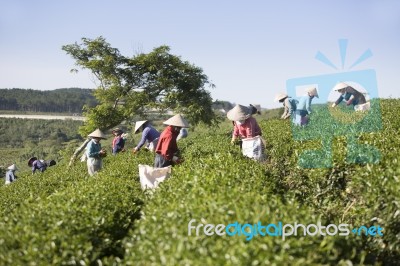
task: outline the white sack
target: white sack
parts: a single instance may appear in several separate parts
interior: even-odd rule
[[[370,104],[370,102],[367,102],[367,103],[354,106],[355,111],[367,111],[371,109]]]
[[[170,176],[171,172],[171,166],[166,167],[162,168],[155,168],[148,165],[145,165],[139,164],[139,173],[141,186],[143,190],[148,189],[153,189],[157,187],[162,182]]]
[[[262,138],[259,136],[257,136],[253,138],[242,139],[242,154],[247,157],[260,161],[264,161],[265,159],[264,150],[264,146]]]

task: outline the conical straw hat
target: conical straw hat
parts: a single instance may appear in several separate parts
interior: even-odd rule
[[[284,93],[280,93],[276,94],[274,101],[277,102],[287,97],[288,97],[288,95]]]
[[[96,130],[92,132],[92,133],[88,135],[88,137],[97,138],[106,139],[105,134],[101,131],[99,130],[101,129],[96,129]]]
[[[314,87],[309,87],[311,88],[307,88],[306,91],[307,92],[311,94],[311,95],[316,97],[319,98],[319,96],[316,88]]]
[[[18,170],[15,164],[13,164],[6,169],[11,170],[15,170],[13,171]]]
[[[189,127],[189,123],[185,120],[181,114],[178,114],[170,118],[164,122],[163,123],[163,124],[168,125],[180,127],[184,128],[188,128]]]
[[[262,106],[258,105],[249,104],[249,105],[248,109],[249,108],[252,115],[255,114],[261,114],[260,109],[262,108],[260,107]]]
[[[334,88],[335,91],[337,91],[341,89],[343,89],[347,87],[349,87],[349,85],[343,82],[339,82],[341,83],[336,84]]]
[[[148,120],[143,120],[142,121],[138,121],[135,123],[135,127],[134,132],[135,134],[143,124],[144,125]]]
[[[236,121],[244,120],[251,116],[251,111],[248,107],[241,105],[237,104],[235,107],[227,112],[227,117],[229,120]]]

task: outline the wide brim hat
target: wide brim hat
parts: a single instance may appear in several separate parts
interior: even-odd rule
[[[147,122],[149,121],[147,120],[143,120],[141,121],[137,121],[135,124],[134,134],[135,133],[140,129],[141,125],[142,126]]]
[[[314,87],[310,87],[306,89],[306,92],[311,94],[311,95],[316,97],[319,98],[318,92],[316,88]]]
[[[336,84],[334,88],[334,91],[338,91],[347,87],[349,87],[349,85],[343,82],[339,82],[341,83]]]
[[[37,161],[37,157],[31,157],[28,161],[28,166],[32,166],[32,164],[36,159]]]
[[[247,107],[242,105],[237,104],[236,106],[227,112],[227,118],[232,121],[237,121],[244,120],[250,117],[251,116],[251,112],[250,108]]]
[[[277,102],[288,97],[288,95],[284,93],[279,93],[277,94],[276,95],[274,101]]]
[[[181,127],[184,128],[189,128],[189,124],[184,118],[181,114],[178,114],[170,118],[164,122],[162,123],[166,125]]]
[[[251,104],[250,103],[249,108],[251,112],[251,114],[259,114],[260,116],[261,112],[260,113],[261,106],[259,105],[255,105]]]
[[[124,132],[119,128],[114,128],[112,131],[113,135],[114,133],[121,134]]]
[[[18,169],[15,164],[13,164],[6,169],[11,170],[15,170],[13,171],[17,170],[18,170]]]
[[[88,137],[95,138],[106,139],[105,135],[100,129],[96,129],[96,130],[89,134]]]

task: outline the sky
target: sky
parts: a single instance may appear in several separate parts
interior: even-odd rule
[[[129,57],[141,52],[149,52],[157,46],[169,45],[172,53],[201,68],[216,88],[207,88],[214,100],[224,100],[245,105],[258,104],[265,108],[273,108],[281,106],[273,101],[276,93],[286,91],[287,80],[298,78],[323,75],[334,75],[350,71],[375,70],[379,98],[400,98],[400,1],[394,0],[343,0],[329,1],[323,0],[283,1],[217,1],[149,0],[145,1],[129,0],[104,1],[100,0],[35,0],[0,0],[0,88],[19,88],[41,90],[76,87],[83,88],[95,88],[96,84],[92,74],[87,69],[72,74],[69,69],[76,68],[74,60],[60,48],[64,45],[81,42],[82,37],[94,39],[102,35],[112,47],[119,49],[122,55]],[[346,55],[343,66],[339,46],[339,40],[347,40]],[[324,54],[338,69],[331,67],[315,58],[318,52]],[[351,65],[368,49],[372,56],[350,69]]]

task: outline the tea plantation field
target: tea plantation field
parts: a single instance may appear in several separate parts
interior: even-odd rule
[[[153,155],[143,151],[136,155],[127,153],[106,157],[103,170],[95,177],[88,177],[85,163],[78,162],[71,168],[61,165],[54,166],[42,174],[21,174],[20,179],[8,186],[0,185],[0,265],[400,265],[400,117],[400,99],[380,100],[380,112],[361,123],[358,138],[349,138],[344,135],[354,127],[334,131],[330,129],[341,126],[332,122],[318,127],[311,120],[310,131],[293,132],[289,122],[275,119],[260,121],[267,147],[268,160],[262,164],[243,157],[238,147],[230,145],[230,127],[227,122],[219,128],[206,131],[200,128],[178,143],[186,162],[173,168],[172,176],[153,193],[141,191],[137,164],[153,164]],[[285,237],[256,235],[249,241],[245,235],[225,236],[198,234],[193,230],[188,236],[188,223],[194,218],[195,224],[228,224],[236,222],[243,224],[295,223],[308,224],[348,224],[352,226],[381,226],[384,236],[346,235],[306,236],[302,234]],[[330,168],[302,168],[299,160],[305,150],[324,148],[329,144],[329,156],[314,156],[312,162],[323,161],[324,166],[332,158]],[[372,156],[370,163],[360,163],[357,158],[363,155],[361,150],[352,149],[355,143],[373,146],[380,152],[380,156]],[[315,109],[315,117],[325,117],[329,111],[326,106]],[[330,141],[320,141],[325,136],[320,127],[333,134]],[[320,138],[308,138],[306,132],[310,132]]]

